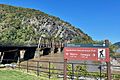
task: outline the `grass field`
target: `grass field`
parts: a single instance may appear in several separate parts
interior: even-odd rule
[[[0,80],[40,80],[39,77],[38,77],[24,73],[20,72],[21,71],[9,70],[0,70]]]
[[[59,79],[55,78],[49,79],[45,77],[41,77],[41,76],[38,77],[34,75],[28,74],[24,72],[17,70],[10,70],[6,69],[8,70],[0,70],[0,80],[62,80],[64,79]]]

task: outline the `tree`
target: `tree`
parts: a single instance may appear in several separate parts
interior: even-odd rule
[[[86,76],[88,74],[87,70],[86,65],[77,65],[75,68],[75,76],[78,78],[75,80],[79,80],[79,77],[82,76]]]
[[[116,51],[119,47],[115,45],[111,44],[110,44],[109,48],[110,52],[110,56],[113,57],[115,56]]]

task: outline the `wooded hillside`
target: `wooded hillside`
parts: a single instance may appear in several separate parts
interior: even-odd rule
[[[38,10],[25,8],[17,7],[1,4],[0,5],[0,44],[18,45],[34,44],[38,44],[39,38],[41,35],[45,35],[44,37],[51,39],[60,40],[64,41],[65,40],[71,40],[73,42],[89,43],[92,42],[92,38],[79,29],[74,26],[73,26],[69,23],[64,21],[57,17],[53,16],[50,15],[45,13]]]

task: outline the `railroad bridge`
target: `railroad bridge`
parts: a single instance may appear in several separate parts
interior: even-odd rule
[[[6,63],[10,63],[12,62],[7,62],[4,60],[7,60],[11,59],[17,61],[22,60],[26,60],[31,59],[37,57],[41,57],[39,56],[51,54],[58,53],[62,52],[62,51],[64,47],[65,46],[61,43],[62,44],[39,44],[39,46],[37,45],[30,45],[20,46],[6,45],[0,45],[0,63],[4,63],[2,64]]]

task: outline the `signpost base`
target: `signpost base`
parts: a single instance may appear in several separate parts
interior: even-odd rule
[[[67,80],[67,59],[64,59],[64,80]]]
[[[107,64],[107,80],[111,80],[111,66],[110,62],[106,62]]]

